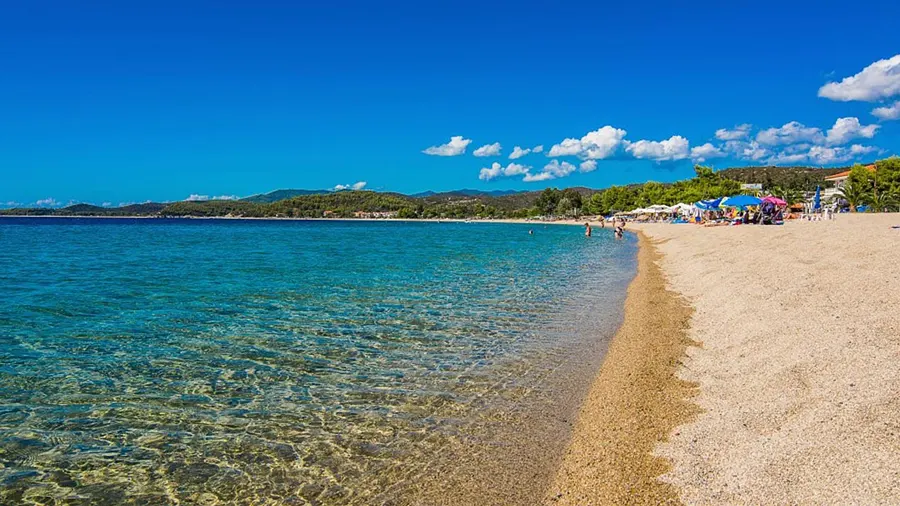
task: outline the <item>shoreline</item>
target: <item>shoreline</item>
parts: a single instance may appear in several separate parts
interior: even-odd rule
[[[41,218],[46,219],[53,218],[76,219],[129,219],[150,220],[154,219],[173,220],[218,220],[241,221],[301,221],[324,222],[391,222],[414,223],[418,222],[427,223],[473,223],[552,225],[582,225],[587,222],[591,223],[592,227],[600,222],[595,220],[582,221],[571,219],[567,220],[541,221],[522,219],[459,219],[452,218],[440,219],[430,218],[426,219],[378,218],[310,218],[276,217],[245,217],[223,216],[148,216],[144,215],[126,216],[57,215],[0,215],[0,219],[7,218]]]
[[[669,461],[654,454],[654,448],[679,426],[691,420],[699,411],[691,400],[697,393],[697,385],[679,378],[675,373],[688,347],[699,345],[688,338],[688,326],[693,310],[682,297],[666,287],[668,280],[659,263],[663,256],[646,234],[636,231],[639,241],[637,273],[628,288],[623,322],[610,344],[600,368],[580,409],[570,442],[544,500],[544,504],[563,505],[678,504],[678,489],[658,478],[672,468]]]

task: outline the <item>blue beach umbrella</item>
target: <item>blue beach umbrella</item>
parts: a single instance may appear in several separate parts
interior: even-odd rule
[[[722,204],[722,205],[732,207],[743,208],[749,206],[759,205],[762,201],[762,200],[754,196],[748,195],[736,195],[726,198]]]
[[[821,208],[821,193],[820,186],[817,186],[815,195],[814,200],[814,210],[815,208],[817,210]]]
[[[697,208],[705,210],[714,210],[718,209],[721,202],[723,198],[718,198],[720,199],[702,200],[694,204]]]

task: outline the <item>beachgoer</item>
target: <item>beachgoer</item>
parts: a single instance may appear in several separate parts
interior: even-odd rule
[[[585,223],[586,230],[585,231],[585,236],[587,237],[591,237],[592,233],[591,227],[589,223]]]
[[[606,220],[601,215],[600,225],[601,223],[601,228],[605,229],[605,224]]]
[[[614,234],[616,239],[622,239],[624,234],[623,227],[617,226],[616,226]]]
[[[534,235],[534,233],[532,229],[530,229],[528,233],[530,234],[528,235]]]

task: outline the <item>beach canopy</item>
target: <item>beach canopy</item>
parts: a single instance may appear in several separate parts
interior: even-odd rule
[[[658,205],[652,205],[647,208],[648,210],[652,210],[654,212],[671,212],[671,208],[669,206],[657,204]]]
[[[719,206],[723,199],[721,198],[717,198],[719,199],[702,200],[694,204],[694,207],[698,208],[702,210],[715,210],[719,208]]]
[[[763,201],[755,196],[745,195],[736,195],[726,198],[722,203],[723,206],[742,208],[748,206],[758,205]]]
[[[781,199],[771,195],[768,196],[762,199],[765,202],[769,202],[776,205],[777,206],[786,206],[787,202]]]
[[[821,208],[821,190],[820,186],[817,186],[816,191],[814,198],[814,209],[817,210]]]

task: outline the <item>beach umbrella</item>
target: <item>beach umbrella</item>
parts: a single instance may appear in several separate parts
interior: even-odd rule
[[[821,208],[821,191],[820,186],[817,186],[815,195],[814,200],[814,209],[817,210]]]
[[[774,204],[777,206],[786,206],[787,202],[774,196],[771,196],[771,195],[761,199],[765,202],[769,202]]]
[[[671,208],[667,206],[663,205],[652,205],[647,208],[647,209],[651,210],[654,212],[670,212]]]
[[[718,209],[721,202],[722,202],[723,198],[717,198],[719,199],[702,200],[694,204],[694,207],[704,210],[714,210]]]
[[[755,196],[745,195],[737,195],[729,197],[722,202],[723,206],[742,208],[748,206],[758,205],[763,201]]]

